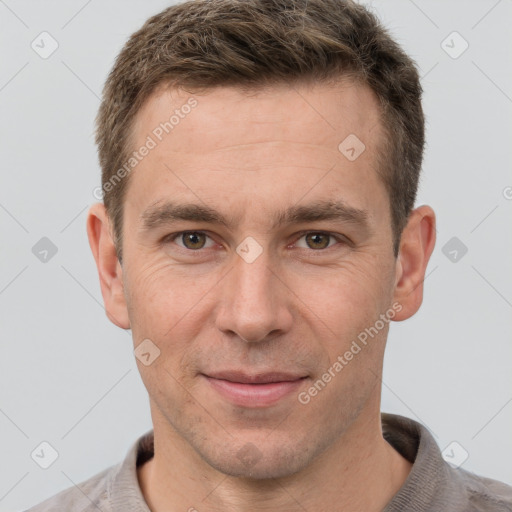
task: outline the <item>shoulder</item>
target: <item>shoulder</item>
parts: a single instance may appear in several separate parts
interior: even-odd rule
[[[57,494],[34,506],[23,512],[48,512],[58,510],[66,510],[66,512],[97,512],[98,508],[105,512],[110,512],[108,493],[109,484],[113,476],[119,467],[119,463],[110,467],[100,472],[88,479],[78,484],[65,489]]]
[[[461,479],[463,482],[467,492],[467,499],[472,511],[478,512],[482,511],[491,512],[512,512],[512,487],[502,482],[485,477],[477,475],[462,469],[458,470]]]
[[[444,459],[437,443],[430,431],[423,425],[409,418],[383,413],[382,418],[383,433],[386,440],[405,458],[413,464],[411,471],[403,485],[385,509],[385,512],[419,511],[484,512],[512,512],[512,487],[502,482],[478,475],[462,468],[453,466]]]
[[[149,512],[138,483],[137,466],[150,459],[154,455],[153,430],[149,430],[135,441],[129,449],[124,460],[103,470],[88,479],[68,488],[23,512],[53,512],[57,510],[69,512],[114,512],[129,510],[142,510]]]

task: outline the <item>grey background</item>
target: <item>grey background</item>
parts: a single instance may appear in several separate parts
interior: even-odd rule
[[[0,188],[0,312],[1,316],[0,395],[0,511],[22,510],[120,461],[136,438],[151,427],[148,402],[134,359],[130,334],[110,324],[104,313],[97,275],[86,237],[85,222],[87,209],[95,200],[91,191],[100,184],[93,134],[93,121],[106,75],[127,37],[149,17],[170,4],[166,1],[34,1],[0,0],[0,127],[2,184]],[[423,307],[413,319],[392,325],[385,362],[382,409],[419,420],[433,432],[442,450],[455,440],[469,455],[462,468],[512,484],[512,371],[512,271],[512,199],[511,146],[512,81],[510,24],[512,0],[452,1],[389,0],[369,3],[404,47],[418,62],[423,79],[428,142],[418,204],[431,204],[438,216],[438,239],[427,273]],[[41,58],[30,46],[42,31],[48,31],[60,46],[48,59]],[[48,469],[41,469],[29,455],[45,440],[60,454]],[[440,45],[455,30],[469,43],[469,48],[455,60]],[[48,237],[58,250],[42,263],[31,250],[42,237]],[[469,250],[454,263],[441,250],[455,236]],[[453,36],[446,41],[452,53],[461,50],[462,41]]]

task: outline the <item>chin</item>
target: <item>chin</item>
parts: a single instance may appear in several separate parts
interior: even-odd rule
[[[215,453],[211,453],[211,444],[206,452],[198,450],[201,457],[214,469],[226,475],[234,477],[258,480],[274,479],[287,477],[299,472],[311,462],[310,451],[306,446],[289,446],[285,448],[281,442],[273,445],[266,444],[263,448],[258,448],[256,443],[249,442],[238,444],[234,451],[230,449],[226,450],[226,446],[219,447]],[[258,446],[262,447],[261,442]]]
[[[291,464],[285,461],[267,461],[261,460],[257,463],[251,466],[241,462],[230,460],[206,460],[212,467],[223,474],[233,477],[255,480],[263,480],[285,478],[299,472],[304,466],[304,464]]]

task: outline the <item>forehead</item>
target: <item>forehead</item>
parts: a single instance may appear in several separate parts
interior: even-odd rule
[[[255,143],[255,132],[260,136],[260,142],[271,141],[277,134],[283,139],[292,138],[294,142],[321,143],[331,136],[334,142],[350,132],[367,139],[366,132],[380,124],[379,101],[369,86],[347,78],[334,85],[315,83],[289,86],[284,84],[262,87],[247,92],[235,87],[217,87],[201,94],[160,86],[146,101],[136,116],[133,133],[136,143],[144,142],[140,139],[150,132],[157,140],[171,134],[176,146],[183,143],[201,153],[227,146],[235,138],[240,142]],[[225,135],[229,135],[231,140],[225,141]]]
[[[376,168],[382,133],[378,100],[369,87],[347,80],[337,85],[272,86],[249,93],[232,87],[220,87],[198,94],[176,89],[160,88],[151,96],[138,113],[133,129],[133,151],[151,145],[151,150],[138,163],[131,176],[126,200],[141,211],[149,205],[164,200],[166,196],[194,198],[234,207],[237,202],[241,205],[252,197],[269,198],[269,204],[262,204],[263,210],[277,201],[296,203],[305,193],[313,200],[335,194],[337,189],[343,200],[355,207],[367,209],[369,203],[381,201],[383,189]]]

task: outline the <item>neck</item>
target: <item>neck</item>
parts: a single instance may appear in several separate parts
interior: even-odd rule
[[[398,491],[409,474],[412,464],[405,459],[386,442],[382,436],[380,414],[374,414],[371,418],[359,417],[335,444],[328,448],[301,472],[279,479],[260,480],[232,477],[219,472],[200,459],[192,449],[176,432],[158,428],[159,424],[154,422],[154,437],[155,456],[137,470],[142,492],[152,512],[163,512],[171,509],[180,510],[222,512],[252,512],[262,510],[273,510],[277,512],[291,512],[307,510],[364,510],[368,512],[380,512]]]

